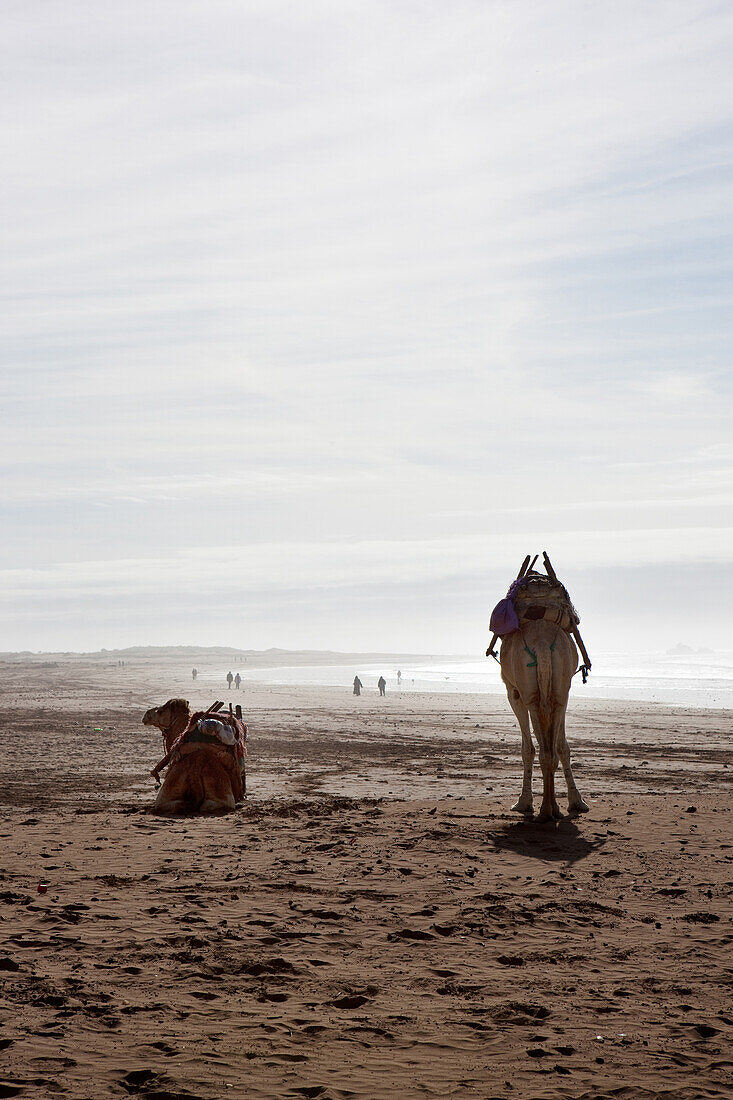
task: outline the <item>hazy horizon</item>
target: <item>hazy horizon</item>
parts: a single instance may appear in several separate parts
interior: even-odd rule
[[[380,0],[317,0],[301,7],[258,0],[112,5],[32,0],[2,7],[5,226],[2,284],[0,651],[96,650],[146,644],[458,654],[484,652],[491,608],[503,595],[526,553],[548,551],[581,616],[588,650],[730,647],[733,493],[731,369],[733,9],[700,0],[588,5],[580,0],[395,4]]]

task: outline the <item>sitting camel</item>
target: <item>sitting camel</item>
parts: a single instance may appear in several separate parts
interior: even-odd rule
[[[189,813],[212,814],[231,812],[244,797],[243,771],[235,749],[211,736],[197,732],[197,723],[205,715],[200,712],[192,716],[188,701],[179,698],[169,700],[160,707],[149,709],[143,716],[142,723],[160,728],[167,753],[151,772],[157,780],[159,771],[168,766],[168,771],[157,795],[153,809],[153,813],[173,815]],[[241,745],[246,739],[246,727],[244,723],[227,715],[209,715],[232,727]]]
[[[584,813],[589,809],[576,786],[570,764],[570,755],[565,733],[565,716],[572,678],[578,667],[578,654],[574,642],[564,630],[543,620],[523,623],[522,628],[506,635],[502,640],[500,658],[502,678],[506,686],[510,704],[519,722],[522,738],[523,783],[521,796],[512,809],[525,814],[533,813],[532,769],[535,753],[530,731],[530,719],[538,743],[543,782],[543,797],[538,822],[548,821],[562,816],[555,797],[554,779],[559,760],[562,764],[568,791],[569,813]]]

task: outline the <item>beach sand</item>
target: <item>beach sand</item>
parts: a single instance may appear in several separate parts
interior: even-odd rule
[[[356,700],[347,689],[253,688],[228,694],[218,665],[155,654],[120,665],[111,657],[0,660],[3,734],[0,921],[0,1097],[341,1097],[666,1098],[730,1097],[733,1093],[733,932],[730,921],[733,856],[731,713],[583,701],[581,684],[573,688],[567,726],[578,784],[592,812],[550,827],[524,821],[509,810],[520,790],[519,732],[506,700],[490,696],[371,692]],[[251,730],[247,804],[228,818],[165,820],[148,814],[155,793],[148,771],[162,753],[158,732],[139,725],[143,710],[180,694],[203,707],[218,697],[242,703]],[[190,663],[202,669],[193,685]]]

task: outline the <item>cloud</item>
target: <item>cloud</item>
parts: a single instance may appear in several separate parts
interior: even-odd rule
[[[709,400],[712,393],[708,378],[704,374],[696,373],[671,372],[659,377],[653,378],[641,383],[640,388],[654,397],[675,402],[684,402],[689,406],[690,401]]]
[[[61,562],[49,567],[19,568],[0,572],[0,601],[15,603],[98,596],[191,595],[196,602],[213,595],[341,588],[382,584],[444,582],[452,578],[480,576],[489,561],[492,571],[503,569],[510,579],[525,547],[541,547],[540,535],[522,536],[522,541],[501,539],[491,547],[477,538],[391,541],[377,540],[198,546],[164,557]],[[733,555],[733,526],[716,528],[563,531],[552,536],[552,555],[563,569],[700,562],[723,565]]]

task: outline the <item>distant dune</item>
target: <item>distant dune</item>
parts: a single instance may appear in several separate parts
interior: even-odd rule
[[[254,667],[270,667],[279,665],[361,663],[386,660],[421,661],[444,656],[439,654],[396,653],[383,651],[365,652],[344,652],[325,650],[291,650],[273,647],[266,650],[247,650],[230,647],[176,646],[135,646],[121,649],[104,649],[87,652],[66,651],[54,652],[38,652],[24,651],[0,653],[0,658],[8,660],[24,659],[35,661],[52,659],[119,660],[150,660],[163,661],[167,659],[201,661],[227,659],[243,661]],[[454,656],[446,659],[461,659]]]

